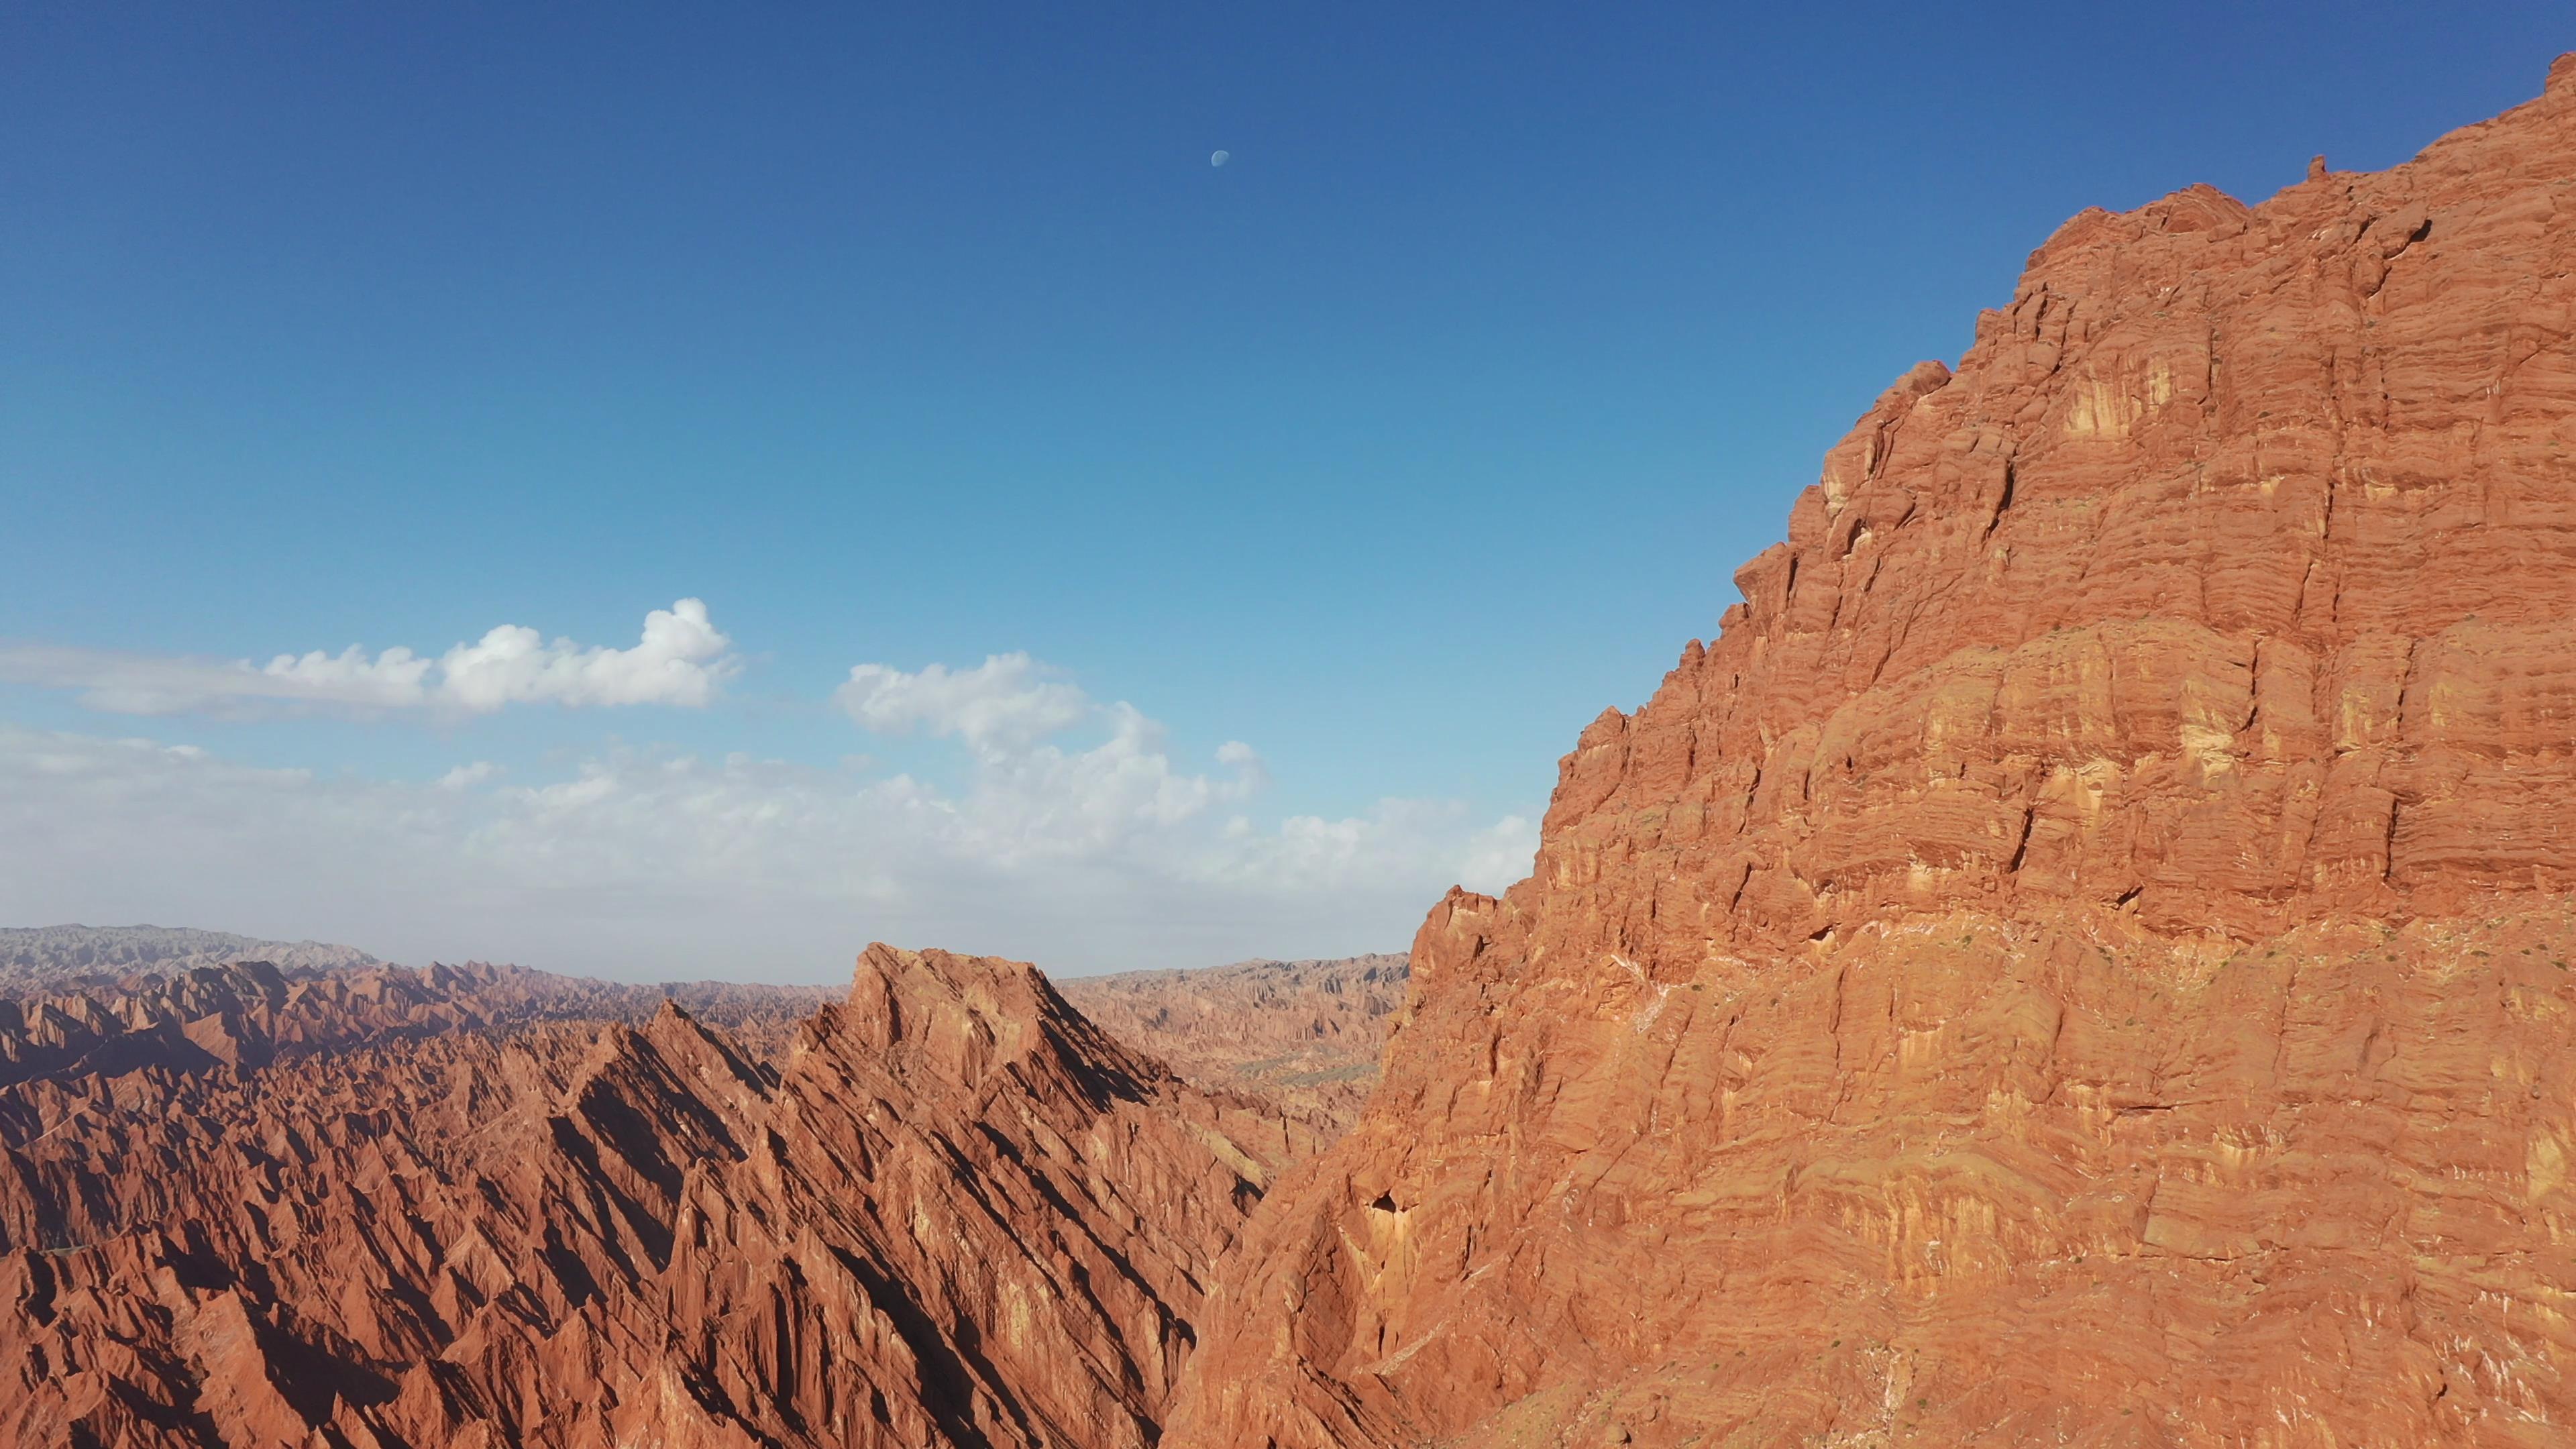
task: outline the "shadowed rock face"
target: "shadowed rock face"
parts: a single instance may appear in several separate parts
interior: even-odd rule
[[[1374,1085],[1389,1023],[1404,997],[1408,961],[1401,955],[1377,954],[1336,960],[1254,961],[1207,969],[1148,971],[1069,979],[1058,987],[1082,1012],[1128,1045],[1163,1059],[1188,1081],[1265,1096],[1337,1133],[1349,1129]]]
[[[380,1012],[363,993],[304,993],[263,967],[184,979],[181,1006],[130,998],[101,1003],[91,1034],[168,1045],[167,1020],[197,1052],[23,1070],[0,1094],[0,1441],[31,1444],[1146,1445],[1194,1339],[1203,1285],[1276,1165],[1315,1146],[1308,1130],[1240,1100],[1191,1090],[1096,1030],[1026,965],[873,947],[861,958],[848,999],[815,1012],[773,1063],[669,1005],[645,1025],[484,1021],[467,973],[400,973],[401,1008]],[[194,1022],[219,1022],[239,1061],[202,1047]],[[15,1039],[58,1043],[79,1033],[45,1017]]]
[[[1790,512],[1788,538],[1736,574],[1745,598],[1635,715],[1603,714],[1564,761],[1533,877],[1500,899],[1453,893],[1423,926],[1382,1086],[1355,1132],[1273,1192],[1217,1298],[1167,1445],[2555,1443],[2576,1425],[2576,509],[2576,56],[2537,100],[2382,175],[2318,175],[2254,208],[2198,187],[2125,215],[2083,214],[2036,252],[2010,306],[1984,315],[1959,370],[1923,364],[1871,407]]]

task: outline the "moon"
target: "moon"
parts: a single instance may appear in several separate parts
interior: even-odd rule
[[[1221,168],[1226,165],[1230,158],[1230,152],[1221,149],[1212,152],[1209,158],[1209,163],[1212,168]]]

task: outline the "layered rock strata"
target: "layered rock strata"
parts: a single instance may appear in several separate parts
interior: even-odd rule
[[[1305,1127],[1242,1100],[1193,1090],[1096,1030],[1026,965],[874,947],[861,958],[848,999],[817,1011],[773,1064],[670,1005],[644,1025],[551,1022],[423,1033],[342,1023],[331,1050],[269,1052],[264,1059],[22,1072],[0,1106],[0,1442],[126,1445],[1148,1445],[1196,1335],[1203,1287],[1277,1164],[1314,1147]]]
[[[1790,512],[1787,538],[1735,574],[1744,598],[1636,714],[1604,713],[1564,761],[1533,876],[1499,899],[1453,893],[1423,927],[1383,1084],[1354,1133],[1272,1195],[1223,1290],[1166,1443],[1177,1446],[1416,1444],[2561,1444],[2576,1436],[2576,363],[2576,56],[2534,101],[2376,176],[2325,171],[2252,208],[2200,186],[2124,215],[2085,212],[2036,251],[2010,305],[1984,315],[1960,366],[1920,365],[1864,414]]]

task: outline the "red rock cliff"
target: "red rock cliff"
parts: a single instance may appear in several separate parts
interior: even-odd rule
[[[2379,175],[2316,174],[2255,208],[2198,186],[2125,215],[2085,212],[2047,241],[1955,370],[1926,362],[1878,399],[1791,508],[1787,538],[1735,574],[1744,599],[1634,716],[1605,712],[1565,759],[1533,876],[1500,899],[1453,893],[1416,940],[1408,1015],[1360,1128],[1270,1197],[1222,1293],[1166,1442],[1177,1446],[1590,1443],[2563,1444],[2576,1432],[2576,504],[2576,56],[2537,100]]]

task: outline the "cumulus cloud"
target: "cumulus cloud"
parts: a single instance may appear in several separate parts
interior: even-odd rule
[[[974,668],[953,670],[936,662],[914,673],[875,663],[857,665],[834,697],[844,711],[864,728],[883,733],[923,732],[958,739],[968,750],[974,769],[973,787],[960,798],[939,798],[929,804],[953,845],[982,859],[1004,863],[1083,857],[1115,848],[1147,832],[1172,830],[1198,820],[1217,807],[1247,800],[1269,783],[1259,752],[1241,741],[1226,741],[1214,754],[1223,775],[1195,773],[1175,763],[1164,727],[1126,702],[1102,706],[1055,669],[1022,652],[993,655]],[[1087,748],[1068,748],[1054,739],[1083,723],[1101,727],[1106,737]]]
[[[358,711],[423,710],[489,714],[513,703],[551,703],[566,707],[650,704],[704,706],[739,665],[729,638],[712,624],[704,601],[690,597],[647,615],[639,642],[628,649],[544,639],[536,630],[518,625],[497,626],[473,644],[459,643],[434,659],[394,646],[371,657],[358,645],[333,653],[279,654],[263,665],[29,645],[0,645],[0,681],[79,690],[82,704],[102,711],[133,714],[254,713],[265,709],[327,707]]]
[[[690,597],[647,615],[639,644],[632,648],[580,647],[562,638],[546,644],[534,629],[506,625],[491,630],[477,644],[452,648],[440,662],[444,697],[469,710],[489,712],[509,703],[545,701],[568,705],[627,705],[651,703],[702,706],[712,698],[716,684],[731,669],[730,639],[711,624],[704,602]]]
[[[259,671],[260,683],[277,682],[280,697],[296,697],[370,706],[413,707],[426,703],[430,693],[423,682],[436,661],[415,656],[408,648],[388,648],[371,661],[359,646],[352,645],[337,656],[316,651],[300,656],[278,655]]]
[[[980,752],[1022,747],[1080,722],[1092,714],[1094,706],[1083,690],[1059,678],[1024,652],[990,655],[980,666],[954,671],[936,662],[915,673],[876,663],[855,665],[834,700],[855,722],[875,732],[902,734],[918,728],[934,736],[955,736]]]

